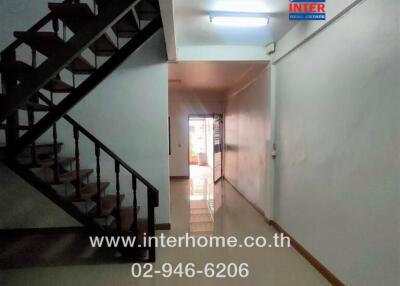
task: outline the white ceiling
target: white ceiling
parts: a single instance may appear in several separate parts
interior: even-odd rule
[[[171,88],[197,90],[220,92],[226,92],[245,81],[248,75],[256,69],[264,68],[266,63],[233,62],[232,62],[178,62],[169,64],[169,83]]]
[[[174,12],[174,26],[177,48],[184,46],[218,46],[222,45],[237,46],[263,46],[274,41],[277,41],[292,28],[294,24],[288,21],[288,0],[173,0]],[[259,28],[241,28],[216,26],[210,23],[208,14],[212,11],[226,11],[267,13],[271,16],[269,25]]]

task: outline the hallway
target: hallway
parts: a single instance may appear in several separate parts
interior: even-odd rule
[[[228,248],[223,249],[197,248],[159,248],[158,253],[158,259],[154,269],[159,269],[163,263],[169,263],[173,265],[192,262],[201,267],[209,262],[217,263],[224,262],[249,263],[250,275],[246,281],[246,285],[257,286],[261,285],[288,286],[295,285],[299,286],[330,285],[304,258],[293,249],[283,248],[250,249]],[[105,264],[103,265],[87,265],[33,268],[2,271],[0,275],[0,284],[5,286],[10,285],[25,285],[27,280],[31,286],[60,285],[177,285],[187,285],[192,282],[194,286],[204,285],[243,285],[244,279],[210,279],[200,276],[190,279],[176,277],[165,279],[160,276],[150,279],[132,279],[131,274],[131,264]],[[213,217],[213,235],[236,235],[239,239],[249,235],[260,236],[265,236],[268,240],[272,239],[274,232],[273,228],[267,225],[261,215],[240,195],[225,180],[216,185],[214,198],[221,198],[221,205],[217,208]],[[178,236],[190,231],[190,190],[191,180],[171,180],[172,230],[164,232],[168,235]]]
[[[158,264],[166,262],[176,263],[180,262],[185,263],[192,262],[198,265],[203,265],[209,262],[225,262],[248,263],[250,267],[250,277],[246,281],[246,285],[258,286],[262,280],[262,285],[308,285],[330,285],[297,251],[291,248],[241,249],[237,248],[213,249],[194,249],[190,248],[177,250],[179,254],[171,259],[165,259],[175,249],[160,249]],[[243,238],[247,236],[263,236],[270,240],[276,231],[266,223],[261,215],[226,181],[221,181],[215,187],[213,196],[215,205],[213,236],[228,236],[233,235],[239,238]],[[191,204],[189,192],[193,179],[199,179],[193,176],[190,180],[171,180],[172,229],[168,234],[177,236],[182,235],[190,229],[190,220]],[[212,280],[204,278],[196,277],[196,285],[243,285],[243,280],[235,279]],[[182,280],[178,280],[170,285],[188,285]],[[218,208],[218,200],[222,202]]]

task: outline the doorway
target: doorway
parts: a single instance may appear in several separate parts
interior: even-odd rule
[[[211,115],[190,115],[188,123],[189,127],[189,174],[190,178],[197,177],[212,177],[215,184],[222,178],[222,129],[223,131],[222,123],[223,119],[222,115],[213,114]]]
[[[214,228],[214,217],[216,210],[216,202],[221,201],[218,199],[220,192],[216,192],[216,183],[220,179],[222,172],[222,146],[221,131],[222,115],[190,115],[188,120],[189,134],[189,165],[190,187],[190,234],[195,236],[200,235],[212,235]]]
[[[213,157],[213,116],[209,115],[201,116],[194,115],[189,117],[189,174],[190,178],[199,177],[213,177],[213,164],[214,166]]]

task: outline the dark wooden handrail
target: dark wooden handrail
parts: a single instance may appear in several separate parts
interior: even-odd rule
[[[151,191],[156,194],[155,199],[156,204],[155,206],[156,208],[159,204],[158,190],[149,182],[125,162],[105,145],[98,139],[71,117],[66,114],[62,117],[78,130],[103,151],[116,161],[146,186]],[[38,94],[38,96],[46,105],[52,106],[51,101],[42,94]]]

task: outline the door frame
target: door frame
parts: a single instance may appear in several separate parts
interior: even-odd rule
[[[220,169],[221,174],[220,178],[217,180],[215,180],[215,165],[214,167],[215,161],[215,152],[214,150],[215,146],[213,143],[213,178],[214,184],[216,184],[221,180],[223,179],[224,173],[223,175],[224,167],[224,153],[225,147],[224,149],[225,144],[225,140],[224,133],[225,135],[224,129],[225,131],[224,122],[224,114],[222,113],[214,113],[214,121],[213,125],[215,122],[215,118],[216,116],[220,116],[221,118],[221,122],[222,128],[220,128],[220,139],[221,161],[221,171]],[[214,144],[215,134],[215,129],[213,129],[213,142]]]
[[[222,122],[224,122],[224,114],[222,113],[204,113],[198,114],[194,113],[190,113],[187,120],[188,144],[187,155],[188,169],[189,179],[190,177],[190,128],[189,123],[191,118],[210,118],[214,119],[215,115],[221,115],[222,117]],[[222,133],[222,142],[223,142],[221,150],[221,179],[223,176],[223,171],[224,145],[224,126],[223,124]],[[213,168],[213,179],[215,182],[214,177],[214,165]],[[215,161],[214,154],[214,150],[213,153],[213,161]],[[214,139],[213,137],[213,141],[214,143]]]

